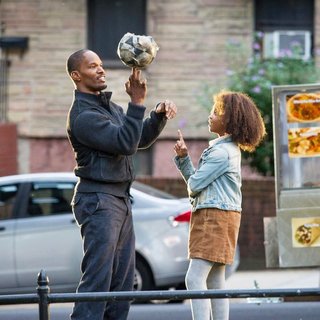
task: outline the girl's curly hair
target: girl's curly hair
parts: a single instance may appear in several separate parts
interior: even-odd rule
[[[247,95],[240,92],[222,91],[214,96],[214,110],[219,115],[223,115],[223,120],[226,126],[226,133],[231,134],[232,135],[232,139],[242,150],[251,152],[255,150],[257,146],[261,143],[266,134],[265,125],[260,112],[251,98]]]

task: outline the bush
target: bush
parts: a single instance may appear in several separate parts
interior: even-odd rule
[[[261,53],[261,45],[262,33],[257,33],[253,47],[253,54],[247,63],[243,63],[245,52],[241,44],[236,42],[230,42],[228,45],[229,59],[229,65],[232,68],[227,71],[227,89],[234,91],[240,91],[246,93],[255,101],[261,112],[265,122],[267,133],[267,137],[254,153],[250,153],[244,152],[244,156],[250,165],[263,175],[267,176],[274,175],[273,136],[272,111],[272,95],[271,86],[276,85],[305,84],[316,82],[319,77],[319,73],[316,67],[313,59],[308,60],[304,60],[299,57],[301,52],[299,44],[292,43],[291,49],[281,53],[280,57],[269,59],[263,59]],[[212,104],[212,94],[218,90],[206,86],[204,89],[204,96],[210,97],[210,108]],[[202,97],[201,104],[207,107],[209,104],[204,102]]]

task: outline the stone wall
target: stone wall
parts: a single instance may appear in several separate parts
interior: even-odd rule
[[[172,145],[177,136],[177,129],[181,128],[191,147],[201,149],[205,140],[209,138],[206,122],[208,113],[199,100],[205,83],[217,89],[225,87],[226,71],[229,66],[227,44],[231,41],[241,42],[250,54],[254,25],[254,0],[174,0],[147,0],[147,32],[154,37],[160,48],[155,62],[142,73],[148,80],[148,96],[147,101],[148,111],[161,99],[171,99],[177,104],[179,111],[177,118],[170,121],[155,146],[154,167],[153,176],[158,177],[178,176],[172,165]],[[55,155],[65,160],[65,171],[73,168],[73,156],[66,146],[66,134],[65,125],[67,112],[72,100],[73,86],[65,71],[65,63],[68,56],[76,50],[87,46],[87,0],[0,0],[0,20],[4,36],[27,36],[29,40],[29,48],[24,54],[19,51],[7,52],[10,62],[8,84],[8,114],[10,122],[17,124],[18,132],[18,172],[28,172],[44,168],[48,171],[61,170],[60,161],[48,161],[46,157],[34,159],[36,153]],[[123,87],[131,71],[127,68],[109,69],[106,64],[108,87],[113,93],[113,100],[126,108],[128,97]],[[314,48],[316,61],[319,65],[320,32],[320,0],[315,0],[315,21]],[[195,153],[195,162],[199,153],[198,149]],[[53,151],[47,149],[54,145]]]
[[[179,109],[179,114],[177,118],[169,122],[162,134],[163,139],[175,139],[178,127],[183,128],[185,137],[192,139],[207,139],[209,136],[206,123],[208,113],[197,100],[205,83],[220,88],[224,86],[227,65],[226,56],[226,44],[231,40],[238,40],[250,47],[253,28],[253,0],[232,0],[228,1],[214,0],[177,0],[173,1],[161,0],[147,0],[147,32],[155,38],[160,48],[156,60],[143,74],[148,80],[148,96],[146,104],[149,111],[159,100],[170,99],[176,103]],[[68,56],[76,50],[87,46],[87,9],[85,0],[27,0],[0,0],[0,21],[4,29],[3,36],[27,36],[29,40],[29,49],[24,53],[13,51],[7,52],[10,61],[8,91],[8,114],[10,121],[17,124],[19,139],[19,172],[27,172],[34,170],[29,157],[36,152],[32,148],[38,149],[46,144],[47,139],[60,139],[60,153],[67,152],[62,158],[70,157],[65,148],[65,142],[61,139],[66,138],[65,125],[67,112],[72,100],[73,86],[65,71],[65,63]],[[127,68],[109,69],[106,64],[108,89],[113,91],[113,100],[126,108],[128,97],[123,87],[131,71]],[[155,157],[155,174],[160,176],[163,163]],[[45,157],[42,164],[38,163],[39,168],[46,167],[51,171],[56,171],[56,166],[50,167]],[[166,151],[166,143],[156,143],[158,155]],[[172,160],[168,153],[167,164]],[[70,158],[68,164],[74,160]]]
[[[23,54],[19,51],[8,51],[8,59],[10,60],[8,90],[8,114],[10,121],[18,124],[19,136],[28,137],[66,137],[65,124],[66,114],[71,102],[73,86],[65,71],[65,62],[70,52],[85,46],[86,20],[85,0],[74,1],[70,0],[51,1],[47,0],[2,0],[0,4],[0,18],[4,31],[3,36],[25,36],[29,38],[29,45],[27,51]]]

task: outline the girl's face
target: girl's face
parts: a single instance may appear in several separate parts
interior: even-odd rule
[[[218,115],[216,111],[215,110],[215,106],[213,106],[212,110],[208,118],[208,127],[210,132],[216,133],[220,135],[221,136],[225,134],[226,132],[226,128],[224,122],[224,115]]]

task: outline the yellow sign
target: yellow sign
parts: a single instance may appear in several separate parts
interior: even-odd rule
[[[305,218],[292,218],[292,241],[293,247],[320,247],[320,219],[315,217],[307,217]]]
[[[298,128],[288,129],[288,149],[289,157],[311,157],[320,156],[320,127],[308,127],[304,128]]]
[[[315,122],[320,121],[320,94],[310,93],[299,93],[292,96],[287,100],[287,119],[289,123],[296,122],[300,123],[303,122]]]

